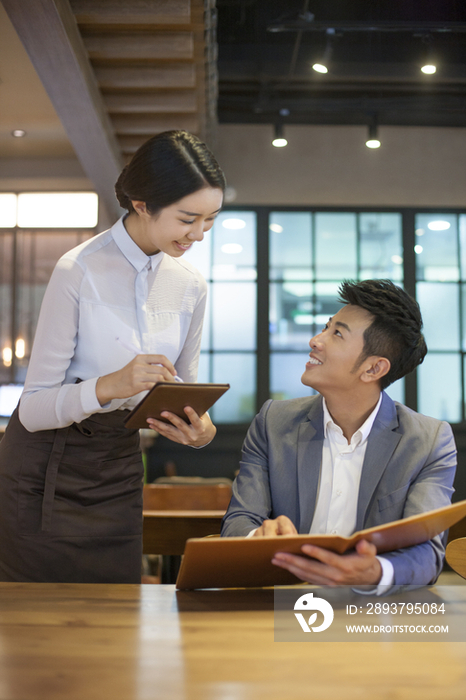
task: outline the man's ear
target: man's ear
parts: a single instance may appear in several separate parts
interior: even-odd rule
[[[137,200],[131,201],[131,202],[134,209],[136,213],[140,216],[147,216],[149,215],[147,210],[146,203],[142,201]]]
[[[360,376],[361,380],[367,383],[379,381],[390,371],[391,365],[390,361],[384,357],[373,356],[366,359],[364,363],[364,370]]]

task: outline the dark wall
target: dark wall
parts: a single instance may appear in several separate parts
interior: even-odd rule
[[[216,437],[211,444],[201,449],[196,449],[177,444],[162,437],[158,437],[153,445],[148,451],[147,478],[150,482],[161,476],[169,475],[174,466],[176,475],[182,476],[227,477],[233,479],[238,468],[241,456],[241,448],[249,425],[218,425]]]

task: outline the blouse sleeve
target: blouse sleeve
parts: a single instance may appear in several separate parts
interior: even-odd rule
[[[25,428],[31,432],[65,427],[74,422],[79,422],[101,408],[96,396],[95,389],[97,377],[89,379],[78,384],[74,383],[64,384],[65,378],[76,348],[79,318],[79,294],[84,272],[78,263],[64,257],[60,259],[55,268],[44,296],[25,383],[25,388],[20,402],[19,417]]]

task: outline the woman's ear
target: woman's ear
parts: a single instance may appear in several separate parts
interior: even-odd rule
[[[391,365],[390,361],[384,357],[370,357],[365,361],[368,365],[365,370],[361,375],[361,378],[364,382],[369,383],[375,381],[379,381],[390,371]]]
[[[147,216],[148,214],[146,203],[142,201],[137,200],[131,201],[131,202],[134,209],[136,213],[140,216]]]

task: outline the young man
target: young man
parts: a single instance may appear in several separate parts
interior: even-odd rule
[[[240,471],[233,488],[233,496],[223,523],[222,536],[258,536],[329,533],[348,536],[354,532],[448,505],[451,499],[456,463],[456,450],[451,428],[447,423],[421,415],[390,399],[383,389],[416,368],[424,359],[427,349],[421,330],[422,320],[418,304],[401,289],[388,280],[367,280],[358,283],[344,282],[340,288],[340,300],[344,305],[310,343],[311,353],[300,381],[320,392],[316,397],[283,401],[267,401],[253,422],[245,440]],[[362,540],[350,554],[339,555],[311,545],[302,546],[303,557],[282,553],[275,554],[273,563],[288,570],[304,581],[324,585],[374,585],[376,594],[388,591],[387,586],[433,584],[442,569],[444,555],[444,540],[439,536],[426,543],[377,556],[376,545]]]

